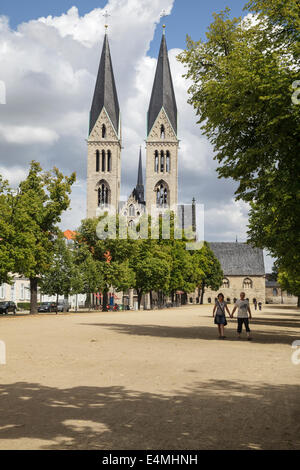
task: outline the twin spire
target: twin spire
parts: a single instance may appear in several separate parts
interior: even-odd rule
[[[161,42],[155,77],[148,111],[147,134],[148,136],[162,108],[164,109],[176,135],[177,135],[177,108],[172,78],[169,61],[165,34],[163,34]],[[91,133],[104,106],[118,136],[120,129],[120,111],[111,58],[107,33],[105,33],[103,46],[96,84],[90,115],[90,123],[89,134]]]

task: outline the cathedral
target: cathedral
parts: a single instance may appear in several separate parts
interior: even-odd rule
[[[120,203],[122,151],[122,140],[121,115],[107,33],[105,35],[90,115],[88,146],[87,181],[87,218],[95,217],[104,209],[109,209],[119,213],[127,218],[129,227],[136,224],[140,216],[146,212],[150,214],[153,207],[161,209],[176,208],[178,200],[178,151],[179,141],[177,135],[177,108],[169,60],[164,28],[153,86],[147,116],[146,164],[145,187],[143,178],[142,149],[140,149],[137,180],[137,184],[126,203]]]

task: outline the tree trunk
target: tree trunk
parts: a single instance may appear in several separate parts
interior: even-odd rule
[[[105,290],[103,292],[103,306],[102,310],[103,312],[107,312],[108,310],[107,306],[108,302],[108,292],[109,291]]]
[[[300,309],[300,296],[298,296],[297,308],[298,306]]]
[[[200,304],[203,305],[203,301],[204,295],[205,287],[203,284],[203,288],[202,286],[201,291]]]
[[[137,291],[138,293],[138,310],[140,310],[142,297],[142,291]]]
[[[57,293],[56,298],[56,316],[58,313],[58,297],[59,297]]]
[[[152,311],[153,307],[153,294],[151,290],[150,292],[150,308]]]
[[[30,278],[30,314],[36,314],[38,313],[37,308],[37,303],[38,283],[38,278]]]

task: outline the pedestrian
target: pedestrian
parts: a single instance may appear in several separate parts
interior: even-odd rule
[[[253,302],[255,310],[257,310],[257,300],[255,299],[253,299]]]
[[[229,317],[230,317],[230,313],[228,309],[227,304],[224,299],[224,295],[220,292],[217,297],[213,311],[214,323],[218,325],[219,339],[223,339],[225,338],[224,333],[224,328],[227,324],[225,309],[228,313]]]
[[[248,341],[252,339],[250,335],[249,319],[252,319],[251,311],[250,309],[249,302],[245,297],[245,293],[241,291],[240,296],[240,300],[237,300],[237,301],[231,315],[232,319],[237,308],[238,309],[237,318],[238,325],[237,330],[239,340],[241,337],[243,323],[245,326],[246,332],[248,337]]]
[[[258,302],[258,306],[260,311],[262,310],[262,302],[260,302],[262,301]]]

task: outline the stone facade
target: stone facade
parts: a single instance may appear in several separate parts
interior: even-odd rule
[[[109,206],[118,210],[120,195],[121,173],[121,138],[117,134],[106,112],[105,108],[103,108],[97,121],[88,139],[87,187],[87,217],[91,218],[96,216],[98,207]],[[107,200],[100,201],[102,188],[103,186],[107,192]]]
[[[179,142],[175,133],[163,108],[157,118],[153,127],[150,132],[146,142],[146,206],[148,213],[151,213],[152,206],[157,206],[157,191],[161,183],[167,190],[167,206],[174,207],[178,204],[178,150]]]

